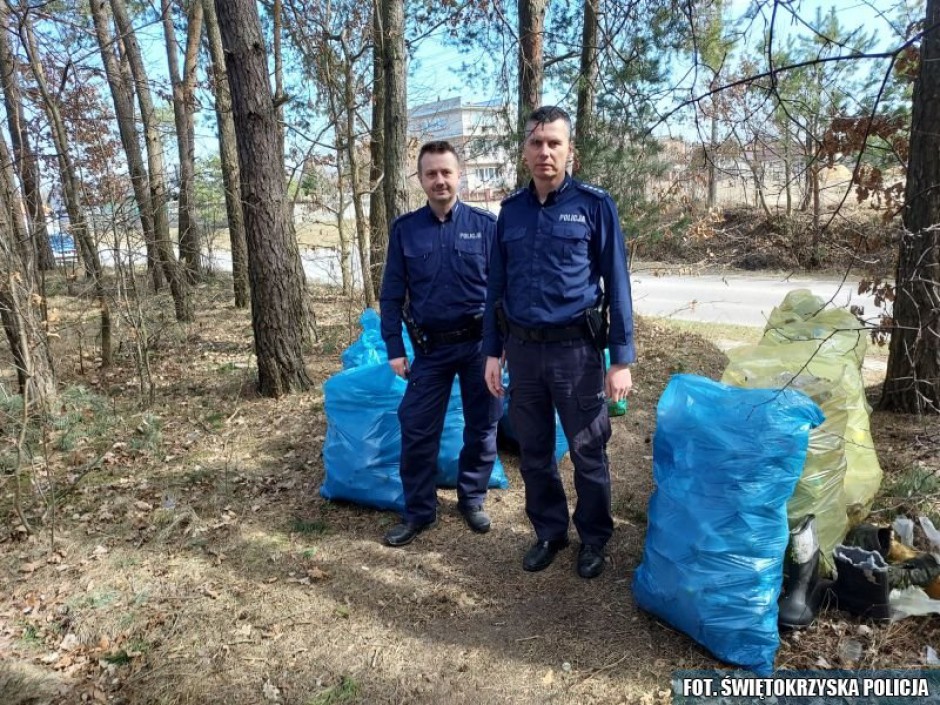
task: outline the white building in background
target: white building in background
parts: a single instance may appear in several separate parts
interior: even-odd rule
[[[408,133],[420,143],[432,140],[446,140],[452,143],[460,156],[463,165],[460,184],[460,196],[464,201],[495,205],[508,193],[515,181],[515,159],[506,148],[511,131],[509,122],[510,114],[504,105],[495,101],[469,103],[458,97],[420,105],[409,110]]]

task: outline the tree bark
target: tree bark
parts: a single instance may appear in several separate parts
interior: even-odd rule
[[[156,114],[150,91],[148,78],[134,29],[130,21],[124,0],[110,0],[111,7],[135,84],[148,158],[151,203],[153,208],[153,221],[157,247],[165,273],[169,280],[177,321],[190,322],[194,317],[192,303],[187,283],[179,268],[170,238],[164,163]]]
[[[577,93],[576,122],[576,133],[579,156],[575,163],[579,173],[590,174],[593,163],[592,152],[593,126],[595,113],[596,85],[598,70],[598,20],[599,0],[584,0],[582,42],[579,79]]]
[[[372,279],[374,296],[378,298],[383,277],[388,238],[388,224],[383,184],[385,151],[384,118],[385,93],[383,53],[384,49],[383,24],[379,0],[374,0],[372,14],[373,56],[373,84],[370,153],[370,214]]]
[[[19,393],[24,395],[24,400],[51,399],[55,394],[55,375],[41,314],[35,303],[38,299],[36,258],[28,239],[22,239],[26,228],[23,219],[23,208],[15,188],[8,148],[4,137],[0,133],[0,158],[5,166],[0,171],[0,318],[10,348],[14,366],[16,370]]]
[[[346,173],[344,168],[346,133],[346,125],[339,108],[337,94],[340,90],[337,86],[337,80],[333,73],[335,58],[332,49],[327,47],[321,53],[318,60],[321,62],[328,106],[328,113],[334,132],[336,166],[337,204],[336,214],[339,245],[339,254],[342,292],[346,297],[352,293],[353,285],[350,261],[350,246],[349,237],[346,231],[345,214],[346,209],[345,190]]]
[[[32,280],[36,280],[37,259],[24,218],[24,214],[17,187],[12,158],[5,139],[0,133],[0,198],[6,210],[5,221],[7,231],[11,237],[14,247],[22,263],[22,270]]]
[[[407,211],[407,108],[404,0],[382,0],[385,95],[384,123],[385,129],[385,166],[384,189],[386,205],[386,218],[390,222]]]
[[[272,12],[273,36],[273,51],[275,87],[274,98],[276,110],[278,145],[282,164],[284,160],[285,146],[284,115],[284,104],[286,97],[284,89],[282,43],[281,35],[283,28],[283,5],[282,0],[273,0]]]
[[[225,52],[226,66],[231,93],[242,181],[241,186],[245,216],[252,303],[252,319],[259,374],[259,390],[263,395],[277,397],[294,390],[306,390],[311,386],[302,355],[305,338],[304,275],[296,242],[291,233],[286,205],[286,183],[278,140],[277,113],[269,86],[265,47],[255,0],[216,0],[216,9]]]
[[[13,270],[7,268],[7,261],[0,265],[0,318],[11,352],[17,375],[18,389],[30,402],[48,403],[56,397],[56,377],[45,331],[40,314],[31,301],[38,296],[34,286],[30,286]],[[8,253],[4,252],[0,257],[6,259]]]
[[[202,3],[197,1],[190,4],[188,15],[187,34],[183,75],[180,74],[178,55],[179,51],[172,14],[172,0],[162,0],[162,18],[167,54],[169,75],[172,87],[174,118],[176,128],[179,166],[178,235],[181,263],[190,283],[198,281],[202,273],[201,250],[201,233],[195,201],[194,101],[196,60],[202,28],[203,12]]]
[[[31,147],[17,75],[17,62],[10,45],[8,33],[8,14],[5,5],[0,5],[0,71],[2,78],[4,99],[15,167],[22,185],[26,208],[30,221],[30,233],[38,267],[42,270],[53,270],[56,263],[49,240],[43,199],[40,188],[40,177],[36,152]]]
[[[39,58],[34,35],[28,17],[20,17],[19,24],[21,35],[33,76],[42,98],[42,104],[50,125],[59,165],[63,190],[72,234],[87,273],[92,279],[96,298],[100,309],[101,367],[109,367],[112,361],[111,328],[110,310],[104,288],[102,267],[96,243],[89,232],[81,198],[82,191],[70,150],[68,135],[58,102],[50,93]]]
[[[114,39],[109,29],[109,12],[106,5],[107,0],[91,0],[90,7],[95,27],[96,36],[113,102],[121,141],[127,158],[130,178],[136,201],[145,243],[152,284],[156,292],[164,286],[163,268],[157,250],[153,222],[153,211],[149,190],[149,181],[140,146],[133,101],[133,89],[125,79],[114,51]]]
[[[350,169],[350,181],[356,228],[358,250],[363,281],[363,290],[366,307],[372,307],[376,302],[372,278],[370,232],[369,225],[366,220],[362,203],[363,191],[355,128],[356,112],[356,81],[353,70],[355,59],[351,54],[345,39],[342,43],[344,67],[344,100],[347,161]]]
[[[235,127],[232,115],[231,97],[225,67],[225,58],[213,0],[203,0],[204,14],[211,61],[212,80],[219,133],[220,157],[225,194],[226,209],[233,266],[233,288],[236,308],[246,308],[249,303],[249,284],[244,217],[240,196],[240,181]]]
[[[518,83],[519,89],[517,125],[522,142],[525,138],[524,132],[525,122],[529,114],[541,105],[541,100],[544,71],[543,43],[545,16],[549,0],[518,0],[518,11],[519,51],[518,58]],[[516,177],[516,188],[523,186],[528,181],[520,158],[517,162]]]
[[[940,159],[940,132],[936,129],[940,122],[940,0],[927,0],[925,26],[928,30],[922,40],[919,76],[914,86],[909,158],[905,199],[904,222],[907,233],[902,237],[896,280],[896,295],[893,307],[894,324],[892,329],[888,365],[880,405],[882,409],[921,414],[940,414]]]

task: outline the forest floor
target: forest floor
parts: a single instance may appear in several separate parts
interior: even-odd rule
[[[515,456],[502,455],[511,488],[492,491],[487,503],[494,529],[486,535],[471,534],[458,515],[453,490],[440,490],[440,524],[404,549],[388,549],[379,540],[395,515],[320,498],[326,420],[321,383],[341,369],[339,354],[357,337],[359,308],[328,288],[311,292],[320,335],[307,354],[313,390],[275,401],[256,396],[250,316],[230,303],[230,278],[222,277],[197,289],[197,320],[182,328],[168,319],[152,324],[154,401],[143,406],[130,347],[136,332],[123,318],[116,333],[117,363],[105,372],[96,366],[91,300],[66,296],[61,281],[49,304],[60,335],[53,340],[63,392],[44,435],[29,428],[35,452],[22,476],[23,506],[35,532],[27,536],[14,511],[14,481],[6,468],[0,484],[0,701],[3,705],[103,703],[139,705],[403,703],[422,704],[666,703],[670,700],[670,676],[675,670],[721,667],[701,646],[636,607],[630,584],[642,554],[651,484],[656,402],[673,372],[689,372],[719,378],[727,362],[716,330],[707,338],[688,328],[640,318],[637,325],[639,360],[628,415],[614,419],[610,451],[615,527],[606,572],[593,582],[574,573],[575,548],[564,551],[544,573],[522,572],[520,558],[532,540]],[[806,631],[783,635],[777,668],[910,668],[924,665],[928,647],[940,648],[940,615],[881,624],[828,610]],[[896,512],[937,514],[940,503],[940,421],[873,412],[872,431],[885,478],[872,520],[886,524]],[[2,461],[8,465],[19,422],[9,373],[0,378]],[[868,372],[869,398],[874,402],[879,390],[878,373]],[[53,510],[47,502],[51,477],[61,498]],[[571,497],[571,465],[567,457],[560,465]],[[861,658],[848,660],[847,641],[860,645]],[[168,301],[158,300],[154,310],[173,311]]]

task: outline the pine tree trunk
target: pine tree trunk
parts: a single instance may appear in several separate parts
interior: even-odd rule
[[[381,284],[384,273],[384,264],[387,251],[388,231],[383,183],[385,154],[384,113],[385,97],[382,18],[378,0],[373,0],[372,30],[373,40],[373,85],[370,152],[370,238],[373,290],[375,298],[379,297]]]
[[[219,132],[220,158],[224,187],[228,227],[232,259],[235,308],[247,308],[250,296],[244,218],[240,196],[240,182],[235,127],[232,115],[231,101],[221,36],[213,0],[203,0],[206,27],[211,60],[212,80]]]
[[[894,326],[892,330],[888,366],[880,404],[883,409],[921,414],[940,414],[940,159],[940,132],[936,129],[940,122],[940,0],[927,0],[925,28],[929,28],[922,41],[920,72],[914,87],[904,222],[907,233],[902,237],[896,281],[896,295],[893,307]]]
[[[277,397],[292,391],[309,389],[311,382],[305,368],[302,352],[305,339],[304,275],[296,242],[290,230],[286,205],[286,183],[278,140],[277,115],[269,84],[265,48],[255,0],[216,0],[216,10],[225,52],[227,74],[230,86],[241,173],[252,177],[242,179],[242,198],[244,205],[252,305],[252,319],[259,374],[259,390],[263,395]]]
[[[356,237],[363,283],[363,290],[366,307],[372,307],[375,303],[371,264],[371,251],[369,225],[366,220],[362,203],[363,192],[360,166],[355,135],[356,101],[356,82],[353,70],[354,61],[344,39],[343,44],[344,76],[344,86],[345,142],[350,174],[350,182],[356,229]]]
[[[49,240],[45,212],[45,207],[40,188],[40,177],[36,152],[31,147],[17,75],[17,63],[10,46],[8,34],[8,11],[3,4],[0,8],[0,72],[2,76],[4,102],[16,170],[22,184],[26,208],[30,221],[30,232],[39,270],[53,270],[56,264]]]
[[[519,50],[518,59],[518,84],[519,88],[517,124],[521,141],[525,140],[524,129],[526,119],[531,112],[540,106],[544,71],[543,45],[545,16],[549,0],[519,0],[518,5]],[[516,177],[516,188],[520,187],[526,183],[527,177],[520,158],[517,162]]]
[[[109,12],[106,5],[107,0],[91,0],[90,4],[98,43],[115,110],[120,137],[125,153],[144,238],[152,283],[155,291],[160,291],[164,282],[163,267],[157,252],[153,221],[153,211],[149,189],[149,182],[140,146],[133,101],[133,89],[126,81],[114,51],[114,39],[109,30]]]
[[[286,97],[284,89],[282,43],[281,36],[283,28],[283,5],[282,0],[273,0],[272,11],[272,23],[274,71],[275,87],[274,98],[276,110],[276,125],[280,158],[283,164],[285,149],[284,112],[283,108]],[[291,228],[293,224],[291,220]]]
[[[179,166],[178,231],[180,260],[190,284],[198,281],[202,275],[201,246],[202,235],[196,210],[194,176],[195,172],[194,129],[193,114],[194,110],[195,64],[202,27],[203,10],[201,2],[192,2],[189,9],[186,51],[183,76],[180,74],[178,54],[179,50],[172,15],[172,0],[162,0],[162,21],[166,46],[169,74],[172,87],[174,118],[176,128]]]
[[[385,92],[384,124],[385,128],[385,170],[384,189],[386,205],[386,217],[390,223],[408,210],[407,189],[407,110],[405,33],[404,14],[404,0],[381,0],[382,4]]]
[[[176,319],[181,322],[191,322],[194,316],[188,285],[179,268],[170,237],[164,162],[157,118],[150,91],[148,78],[135,32],[129,18],[124,0],[110,0],[111,8],[135,85],[143,127],[148,160],[151,202],[153,209],[153,221],[157,247],[165,273],[170,282],[170,288],[174,300]]]
[[[578,172],[588,178],[593,165],[591,142],[593,138],[593,124],[594,120],[598,66],[598,22],[599,0],[584,0],[582,42],[579,79],[577,93],[576,122],[576,130],[579,158],[576,162]]]
[[[92,280],[100,314],[101,367],[109,367],[112,361],[111,328],[110,310],[104,288],[103,273],[97,246],[89,231],[81,198],[81,188],[71,153],[68,135],[58,102],[50,93],[40,61],[29,17],[21,17],[19,23],[21,37],[27,52],[32,73],[42,98],[42,104],[50,125],[59,165],[63,190],[72,234],[87,273]]]

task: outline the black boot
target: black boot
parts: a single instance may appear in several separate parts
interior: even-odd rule
[[[834,553],[837,574],[836,593],[839,609],[847,611],[857,616],[880,620],[890,620],[890,610],[888,600],[890,591],[889,566],[878,551],[867,551],[859,547],[839,545],[835,548]]]
[[[799,525],[790,532],[790,539],[785,557],[783,588],[778,603],[778,623],[780,627],[791,629],[805,628],[813,622],[820,607],[827,589],[827,583],[819,578],[820,551],[816,532],[814,515],[808,515]]]

